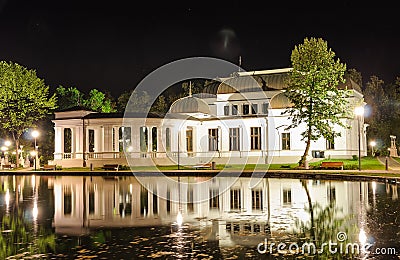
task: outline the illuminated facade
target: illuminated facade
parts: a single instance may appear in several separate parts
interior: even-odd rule
[[[179,99],[173,103],[165,117],[161,118],[151,113],[145,116],[135,113],[118,114],[114,113],[107,114],[93,112],[77,108],[73,110],[56,112],[54,121],[55,127],[55,151],[53,164],[61,165],[65,167],[79,166],[91,164],[96,167],[109,163],[134,166],[153,165],[170,165],[174,164],[191,165],[213,161],[219,164],[271,163],[296,163],[304,152],[305,144],[300,138],[305,126],[301,125],[289,130],[285,129],[291,122],[287,115],[281,115],[292,104],[284,94],[286,87],[284,79],[290,69],[271,70],[248,72],[239,72],[229,78],[223,78],[204,87],[203,92]],[[354,155],[358,155],[358,118],[347,118],[342,121],[352,128],[347,129],[334,125],[335,131],[340,132],[341,136],[330,142],[322,138],[311,143],[309,159],[322,157],[341,158],[350,158]],[[337,87],[350,89],[349,111],[362,102],[363,95],[359,86],[349,79],[345,83]],[[366,125],[362,116],[360,122],[361,154],[366,156]]]

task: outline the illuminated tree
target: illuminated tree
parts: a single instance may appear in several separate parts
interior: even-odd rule
[[[340,119],[348,115],[347,99],[348,95],[347,91],[336,88],[340,82],[344,82],[344,73],[346,69],[346,65],[341,63],[339,59],[335,60],[335,53],[328,47],[327,42],[321,39],[311,38],[312,39],[305,38],[304,43],[295,47],[291,55],[292,70],[289,74],[286,95],[292,102],[293,106],[287,109],[284,113],[288,115],[292,122],[285,130],[295,128],[302,124],[305,124],[305,130],[301,133],[302,139],[306,144],[305,150],[299,162],[299,166],[304,166],[309,150],[311,142],[323,137],[331,141],[341,134],[332,130],[335,124],[346,127]]]
[[[19,165],[19,160],[18,149],[21,136],[28,128],[35,126],[36,122],[46,116],[52,110],[56,108],[56,95],[49,96],[49,87],[45,85],[44,80],[38,77],[35,70],[28,69],[16,63],[1,61],[0,64],[0,127],[10,133],[15,142],[16,150],[16,164]]]

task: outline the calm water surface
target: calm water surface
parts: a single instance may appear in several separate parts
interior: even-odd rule
[[[399,185],[385,183],[265,178],[253,183],[249,178],[211,177],[172,177],[167,179],[159,177],[136,177],[34,176],[1,176],[0,205],[1,232],[0,237],[0,259],[30,259],[34,258],[55,259],[134,259],[143,258],[176,259],[302,259],[308,251],[309,259],[399,259],[400,253],[400,206],[398,196]],[[316,251],[312,247],[303,249],[304,243],[315,245]]]

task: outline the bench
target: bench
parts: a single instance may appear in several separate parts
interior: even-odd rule
[[[344,163],[342,162],[322,162],[320,167],[325,169],[332,168],[341,168],[339,169],[343,170]]]
[[[119,167],[119,164],[104,164],[102,168],[102,169],[107,170],[114,170],[118,171]]]
[[[41,168],[44,170],[56,170],[56,165],[45,165]]]
[[[10,164],[5,164],[1,167],[3,167],[3,169],[13,169],[12,165]]]
[[[212,163],[206,163],[204,164],[199,164],[192,166],[193,168],[197,170],[198,169],[210,169],[212,167]]]

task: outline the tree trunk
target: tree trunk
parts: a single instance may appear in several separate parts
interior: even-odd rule
[[[310,148],[311,138],[311,126],[309,126],[308,135],[307,134],[306,148],[303,155],[302,156],[299,162],[299,166],[302,167],[306,166],[305,165],[305,162],[307,158],[308,153]]]
[[[20,167],[19,166],[19,138],[15,138],[16,152],[16,168]]]

